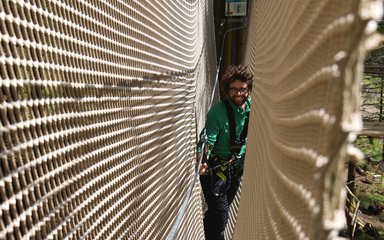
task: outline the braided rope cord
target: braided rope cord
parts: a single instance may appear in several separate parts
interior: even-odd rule
[[[202,223],[202,199],[196,176],[195,146],[197,133],[202,129],[215,86],[216,63],[212,1],[186,0],[182,1],[64,0],[0,0],[0,135],[0,239],[167,239],[204,239]],[[255,75],[245,171],[241,191],[231,208],[226,239],[332,239],[342,226],[343,190],[343,164],[351,149],[352,132],[361,129],[359,110],[359,84],[365,51],[378,43],[371,20],[381,18],[382,0],[317,1],[313,0],[259,1],[250,1],[247,46],[244,61]]]

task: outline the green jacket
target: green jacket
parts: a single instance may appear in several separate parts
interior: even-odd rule
[[[213,106],[208,113],[205,127],[208,140],[208,155],[209,157],[211,152],[216,156],[221,159],[228,159],[232,156],[230,144],[230,133],[229,122],[226,108],[224,103],[225,102],[221,101]],[[233,109],[236,126],[236,138],[239,140],[242,131],[245,123],[246,113],[250,111],[251,99],[249,96],[246,100],[246,105],[245,109],[238,107],[231,102],[233,101],[229,101]],[[239,161],[240,166],[243,166],[244,160],[244,156],[246,149],[246,144],[244,144],[239,154],[242,156],[240,163]]]

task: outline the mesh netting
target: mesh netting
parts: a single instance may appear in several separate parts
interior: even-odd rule
[[[380,17],[382,1],[350,1],[254,1],[251,10],[246,61],[252,68],[256,81],[252,95],[253,101],[245,172],[238,217],[235,230],[234,239],[329,239],[337,237],[338,229],[343,228],[345,223],[343,206],[345,197],[343,182],[347,179],[344,175],[344,164],[348,154],[352,154],[353,132],[361,129],[359,107],[362,60],[371,38],[366,37],[372,34],[366,26],[369,20]]]
[[[202,223],[202,200],[195,168],[195,153],[196,133],[200,132],[211,100],[216,70],[212,1],[138,1],[0,0],[1,57],[0,130],[0,239],[204,239]],[[251,1],[245,62],[255,75],[249,143],[241,199],[236,198],[226,232],[227,238],[242,239],[331,239],[335,231],[340,228],[343,203],[342,181],[343,163],[350,149],[351,132],[360,129],[359,102],[359,82],[362,58],[371,38],[366,26],[370,19],[380,17],[374,14],[381,6],[381,1],[368,0],[318,1],[278,1]]]
[[[177,233],[195,239],[203,238],[200,194],[197,181],[189,198],[184,197],[191,186],[194,173],[194,165],[196,126],[195,118],[204,115],[210,98],[202,95],[195,110],[195,96],[212,89],[207,80],[215,77],[215,51],[213,39],[213,16],[211,3],[203,1],[46,1],[12,1],[2,0],[0,4],[1,46],[0,143],[0,197],[1,201],[0,220],[0,239],[42,238],[59,239],[165,239],[173,227],[180,208],[185,201],[188,205],[183,213],[183,221],[189,223],[189,228]]]

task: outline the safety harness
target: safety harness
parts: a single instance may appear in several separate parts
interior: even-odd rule
[[[239,139],[236,138],[236,127],[235,116],[231,105],[228,99],[223,101],[225,105],[229,122],[230,133],[230,137],[231,157],[228,159],[221,159],[216,156],[212,153],[209,157],[208,169],[207,174],[211,175],[212,178],[215,174],[217,176],[226,183],[228,189],[230,185],[231,179],[235,170],[239,175],[242,170],[239,165],[239,162],[241,158],[240,152],[242,147],[245,143],[247,134],[249,119],[249,112],[246,113],[245,123]],[[213,191],[216,196],[220,194],[217,192]],[[211,182],[213,185],[213,180]]]
[[[232,106],[230,104],[228,99],[227,98],[224,102],[226,107],[228,118],[229,119],[230,135],[231,149],[232,155],[238,155],[242,147],[245,143],[245,140],[247,136],[249,117],[249,112],[246,112],[246,117],[243,130],[242,130],[239,141],[238,139],[237,141],[236,134],[236,126],[234,114]]]

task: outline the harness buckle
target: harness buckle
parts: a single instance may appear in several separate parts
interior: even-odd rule
[[[238,140],[234,141],[231,145],[231,152],[237,154],[241,151],[241,149],[245,143],[245,141],[243,140]]]

